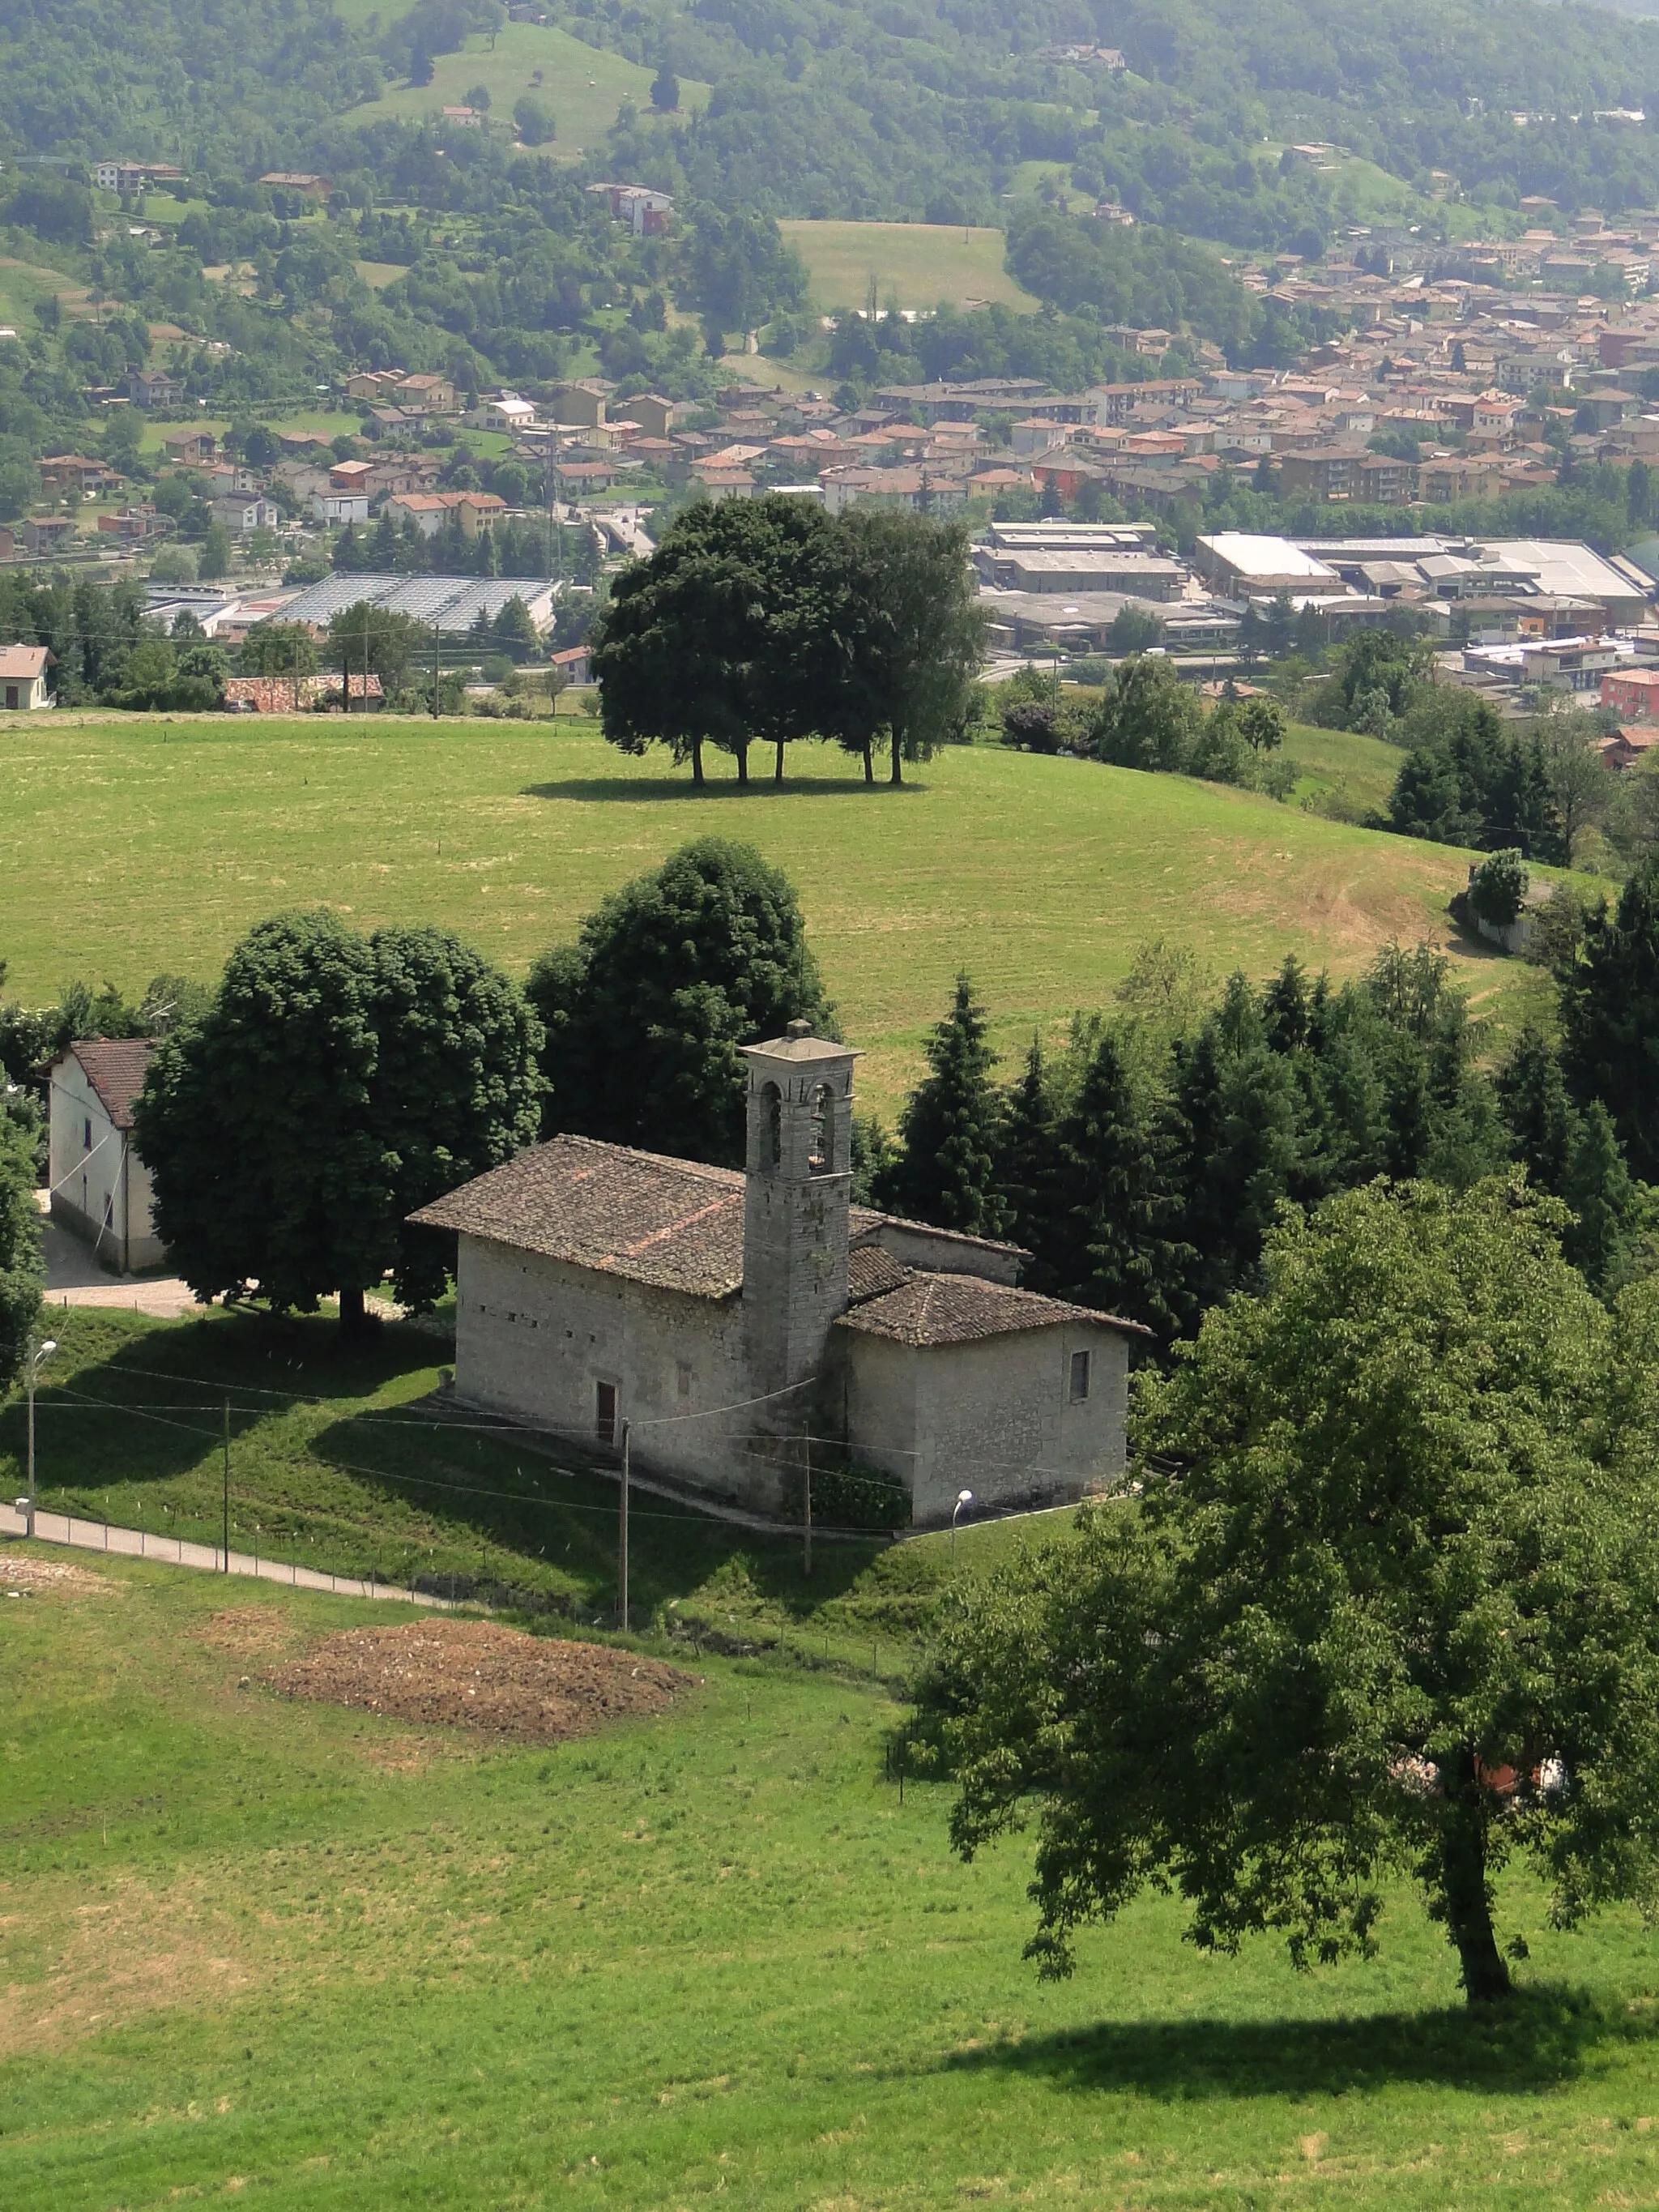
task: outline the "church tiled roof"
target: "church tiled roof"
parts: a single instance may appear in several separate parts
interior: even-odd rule
[[[740,1173],[568,1134],[530,1149],[410,1216],[414,1223],[465,1232],[640,1282],[713,1297],[730,1296],[742,1289],[744,1178]]]
[[[410,1216],[411,1222],[466,1234],[653,1286],[712,1298],[727,1298],[743,1289],[744,1176],[740,1172],[570,1135],[534,1146]],[[1076,1319],[1133,1330],[1138,1326],[969,1274],[938,1273],[908,1267],[876,1241],[884,1225],[917,1231],[934,1245],[962,1246],[965,1256],[1008,1250],[854,1206],[849,1210],[849,1310],[843,1324],[915,1346],[958,1342]]]
[[[917,1272],[898,1287],[854,1306],[842,1316],[838,1326],[888,1338],[913,1348],[960,1343],[1065,1322],[1086,1323],[1140,1334],[1151,1334],[1138,1323],[972,1276]]]

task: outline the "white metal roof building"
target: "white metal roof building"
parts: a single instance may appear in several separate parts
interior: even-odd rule
[[[482,611],[491,619],[514,597],[523,601],[538,629],[551,621],[556,584],[538,579],[378,575],[341,572],[303,590],[281,611],[283,621],[325,625],[337,611],[364,602],[411,618],[447,635],[467,632]]]
[[[1207,584],[1233,598],[1274,597],[1281,589],[1294,595],[1340,591],[1344,588],[1334,569],[1285,538],[1244,532],[1222,532],[1197,538],[1194,566]]]

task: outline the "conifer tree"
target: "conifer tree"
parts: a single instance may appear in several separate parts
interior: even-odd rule
[[[1056,1260],[1066,1294],[1108,1311],[1144,1322],[1164,1337],[1175,1334],[1186,1305],[1179,1279],[1194,1255],[1172,1243],[1169,1229],[1176,1208],[1168,1187],[1153,1108],[1134,1079],[1117,1036],[1105,1029],[1099,1036],[1074,1097],[1056,1132],[1057,1170],[1070,1202]]]
[[[996,1185],[1004,1209],[1005,1233],[1034,1255],[1022,1278],[1026,1288],[1050,1292],[1058,1283],[1057,1250],[1067,1208],[1057,1146],[1053,1080],[1038,1040],[1034,1036],[1020,1077],[1006,1095],[997,1136]]]
[[[1247,979],[1235,973],[1221,1001],[1190,1045],[1176,1045],[1176,1104],[1187,1134],[1182,1240],[1193,1249],[1188,1283],[1200,1306],[1209,1306],[1253,1279],[1267,1231],[1297,1178],[1302,1151],[1297,1087],[1285,1059],[1271,1049],[1260,1009]]]
[[[965,974],[957,976],[951,1011],[934,1030],[925,1050],[930,1071],[908,1100],[898,1125],[903,1153],[884,1184],[884,1198],[892,1209],[944,1228],[994,1238],[1005,1233],[1006,1211],[997,1184],[999,1099],[990,1077],[996,1056],[985,1041],[985,1017]]]
[[[1592,911],[1587,917],[1583,956],[1562,986],[1563,1059],[1567,1077],[1581,1103],[1598,1098],[1608,1110],[1634,1172],[1647,1182],[1659,1182],[1659,855],[1643,860],[1625,886],[1614,913]]]

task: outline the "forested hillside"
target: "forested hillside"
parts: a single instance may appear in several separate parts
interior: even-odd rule
[[[115,151],[129,157],[194,161],[215,154],[260,165],[306,140],[327,113],[371,94],[381,81],[380,68],[365,40],[344,24],[325,0],[10,0],[0,12],[0,151],[96,158]]]

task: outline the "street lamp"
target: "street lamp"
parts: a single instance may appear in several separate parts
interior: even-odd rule
[[[26,1352],[27,1376],[27,1496],[26,1513],[26,1536],[33,1538],[36,1504],[35,1442],[35,1393],[38,1369],[58,1348],[55,1340],[47,1339],[38,1342],[31,1338]]]
[[[956,1553],[956,1541],[957,1521],[962,1510],[974,1502],[974,1493],[965,1487],[958,1494],[954,1504],[951,1525],[951,1556],[953,1567]]]

